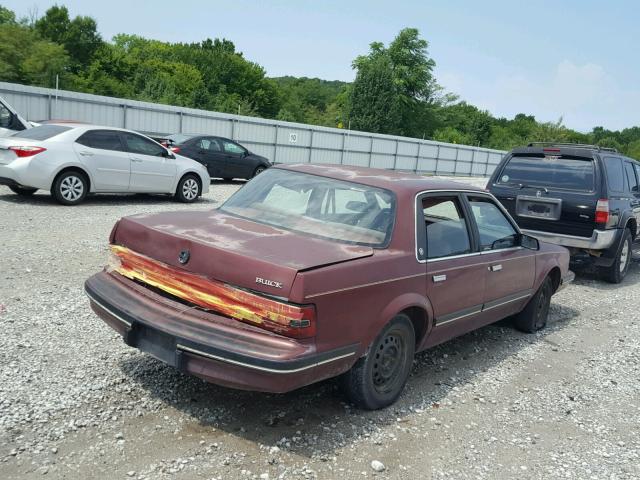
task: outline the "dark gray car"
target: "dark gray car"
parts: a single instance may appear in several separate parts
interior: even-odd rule
[[[255,154],[235,141],[222,137],[206,135],[200,135],[174,134],[166,138],[169,148],[173,151],[203,164],[207,169],[211,177],[218,177],[229,181],[235,178],[249,179],[254,177],[271,166],[270,161],[264,157]]]

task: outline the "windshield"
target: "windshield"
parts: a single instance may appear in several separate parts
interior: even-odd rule
[[[505,165],[498,179],[498,183],[504,184],[519,185],[526,187],[545,187],[574,190],[591,191],[594,187],[594,164],[592,159],[588,158],[558,156],[532,157],[514,156]]]
[[[389,191],[360,184],[280,169],[269,169],[248,183],[231,197],[219,208],[222,211],[258,222],[301,233],[337,241],[379,247],[387,244],[391,236],[395,215],[395,196]]]
[[[62,133],[71,129],[71,127],[62,126],[58,125],[43,125],[33,128],[24,130],[17,133],[13,135],[13,138],[24,138],[32,140],[37,140],[39,141],[46,140]]]

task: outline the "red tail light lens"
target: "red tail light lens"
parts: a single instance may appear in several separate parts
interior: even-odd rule
[[[296,305],[283,302],[259,295],[198,275],[178,270],[166,264],[157,261],[118,245],[112,245],[107,270],[116,272],[126,277],[159,289],[173,296],[189,302],[200,307],[246,323],[293,338],[306,338],[316,336],[316,316],[315,307],[311,305]]]
[[[606,224],[609,219],[609,203],[607,199],[601,199],[597,201],[595,217],[595,222],[599,224]]]
[[[179,153],[180,151],[180,147],[171,147],[169,148],[172,152],[176,153]]]
[[[30,157],[38,154],[47,150],[43,147],[29,146],[10,146],[9,149],[15,152],[19,158]]]

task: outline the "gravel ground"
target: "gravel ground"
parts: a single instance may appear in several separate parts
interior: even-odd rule
[[[349,405],[331,380],[284,395],[269,395],[227,390],[184,375],[129,347],[91,312],[82,290],[83,281],[105,263],[107,236],[114,222],[123,215],[186,208],[160,196],[91,196],[84,205],[72,208],[57,206],[47,193],[23,200],[0,186],[0,327],[0,478],[137,479],[395,478],[578,479],[631,479],[640,478],[640,266],[636,257],[626,280],[620,286],[605,285],[588,272],[582,272],[573,284],[553,298],[548,329],[534,335],[525,335],[500,322],[418,355],[406,389],[397,404],[383,411],[365,413]],[[214,183],[211,193],[189,209],[212,209],[243,183]]]

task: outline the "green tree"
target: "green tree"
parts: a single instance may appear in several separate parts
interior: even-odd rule
[[[16,24],[2,24],[0,28],[0,80],[40,86],[53,87],[56,75],[63,75],[69,63],[69,59],[63,47],[57,44],[40,39],[33,30],[22,25]]]
[[[14,24],[16,23],[16,19],[15,14],[14,12],[0,5],[0,25],[9,24]]]
[[[47,10],[44,16],[35,22],[35,29],[41,37],[64,46],[72,61],[71,69],[76,72],[87,68],[94,55],[103,43],[101,37],[97,31],[97,23],[93,18],[85,16],[77,16],[71,21],[67,7],[55,5]]]
[[[436,95],[439,90],[433,75],[434,61],[428,55],[428,42],[420,37],[417,29],[408,28],[402,30],[387,48],[380,42],[371,43],[369,55],[356,57],[352,65],[358,72],[351,91],[349,118],[353,128],[368,129],[375,132],[414,136],[434,130]],[[375,99],[378,95],[386,98]]]

